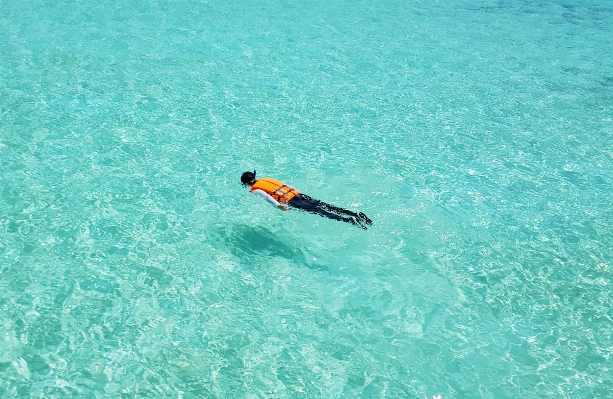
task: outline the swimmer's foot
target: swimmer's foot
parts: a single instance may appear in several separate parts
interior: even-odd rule
[[[360,212],[359,211],[358,215],[362,221],[363,220],[368,226],[371,226],[373,222],[372,221],[372,220],[367,217],[364,213]]]
[[[359,219],[354,216],[355,217],[351,217],[350,220],[352,224],[357,226],[365,230],[367,229],[367,226],[362,223],[363,222],[361,218]]]

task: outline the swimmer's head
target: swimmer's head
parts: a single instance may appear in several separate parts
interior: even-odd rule
[[[253,185],[256,179],[256,171],[254,170],[253,172],[249,171],[248,172],[244,172],[241,177],[241,181],[243,185],[249,185],[249,186]]]

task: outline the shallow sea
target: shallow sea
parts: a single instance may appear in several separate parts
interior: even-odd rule
[[[611,398],[613,394],[613,7],[609,0],[521,1],[297,0],[161,1],[125,0],[41,1],[0,0],[0,397],[5,398],[493,398]],[[297,211],[280,212],[242,188],[239,174],[255,167],[260,175],[281,179],[313,197],[368,214],[375,223],[369,231]]]

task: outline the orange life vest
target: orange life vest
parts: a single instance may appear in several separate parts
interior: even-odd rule
[[[299,191],[275,179],[269,178],[262,178],[257,180],[251,187],[250,192],[257,189],[261,190],[272,196],[276,201],[281,202],[286,202],[290,200],[298,194],[299,194]]]

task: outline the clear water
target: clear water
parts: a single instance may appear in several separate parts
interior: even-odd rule
[[[126,397],[197,398],[602,398],[613,396],[613,227],[613,6],[608,0],[526,1],[282,1],[0,0],[0,396],[4,398]],[[376,223],[368,231],[300,212],[282,213],[247,192],[239,183],[239,174],[254,167],[260,175],[279,178],[314,197],[368,214]]]

